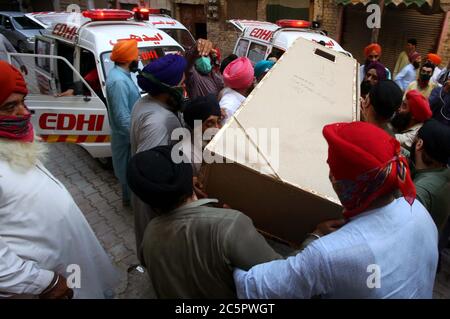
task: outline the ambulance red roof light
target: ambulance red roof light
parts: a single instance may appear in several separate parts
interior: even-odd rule
[[[296,20],[282,19],[284,20],[279,20],[275,23],[279,26],[283,28],[307,28],[311,27],[311,22],[303,20]]]
[[[133,7],[133,12],[147,13],[150,14],[162,14],[162,11],[164,10],[152,8],[143,8],[135,7],[134,9]]]
[[[133,17],[133,13],[130,11],[125,10],[109,9],[94,9],[92,10],[87,10],[83,12],[83,16],[87,18],[89,18],[93,21],[125,21]]]
[[[149,16],[151,12],[151,10],[155,10],[153,9],[136,7],[134,8],[133,9],[135,21],[147,21],[149,20]]]

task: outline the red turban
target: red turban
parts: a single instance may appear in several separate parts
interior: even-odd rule
[[[427,59],[433,63],[433,64],[437,66],[441,64],[442,60],[440,56],[436,54],[430,53],[427,55]]]
[[[245,57],[240,57],[229,64],[225,69],[223,73],[224,81],[225,85],[230,88],[235,89],[244,89],[249,88],[252,84],[254,80],[254,69],[249,59]]]
[[[0,105],[4,103],[8,99],[11,94],[16,93],[27,95],[28,93],[27,87],[24,79],[22,74],[15,67],[4,61],[0,61]]]
[[[134,40],[123,40],[114,45],[113,50],[111,55],[111,59],[113,62],[122,63],[128,63],[133,61],[138,60],[139,54],[138,48],[137,41],[133,39]]]
[[[418,58],[422,56],[417,52],[412,53],[409,57],[410,64],[411,63],[412,63],[416,61],[417,59]]]
[[[374,51],[378,53],[378,55],[381,55],[382,51],[382,49],[380,45],[376,43],[373,43],[369,45],[364,49],[364,54],[366,58]]]
[[[419,122],[424,122],[432,117],[432,112],[428,101],[419,91],[415,90],[407,91],[406,98],[410,111],[413,117]]]
[[[354,122],[352,123],[338,123],[325,126],[323,130],[323,134],[329,145],[328,162],[333,180],[333,185],[340,200],[345,209],[344,216],[350,218],[367,210],[371,203],[378,198],[393,192],[394,190],[399,189],[409,204],[413,204],[416,194],[416,190],[411,178],[407,161],[400,153],[400,143],[383,130],[371,124],[363,122]]]

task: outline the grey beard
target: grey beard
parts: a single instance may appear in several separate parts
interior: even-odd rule
[[[48,151],[47,147],[44,143],[38,142],[36,140],[30,143],[16,141],[4,138],[0,138],[0,159],[8,163],[12,169],[20,173],[24,173],[34,167],[37,163],[45,161],[46,156]]]

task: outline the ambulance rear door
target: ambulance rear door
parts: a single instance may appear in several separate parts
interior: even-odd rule
[[[110,129],[106,106],[72,65],[63,57],[51,55],[31,54],[23,54],[15,53],[8,56],[13,65],[17,66],[22,63],[27,66],[28,73],[25,77],[29,92],[26,98],[26,104],[33,114],[32,121],[36,134],[47,142],[95,143],[104,144],[110,140]],[[52,53],[53,42],[44,40],[40,43],[36,43],[47,50],[49,45]],[[87,150],[95,157],[105,157],[109,154]]]

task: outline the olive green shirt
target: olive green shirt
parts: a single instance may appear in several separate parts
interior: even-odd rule
[[[417,198],[426,208],[432,217],[440,233],[441,232],[446,223],[447,220],[450,213],[450,168],[440,168],[438,169],[434,169],[418,170],[415,172],[414,181],[417,193]]]
[[[211,207],[207,204],[217,203],[217,200],[207,199],[202,199],[183,206],[167,214],[153,218],[146,229],[143,242],[143,256],[154,288],[158,298],[237,298],[233,276],[233,268],[238,268],[248,270],[254,265],[281,258],[268,244],[255,228],[250,218],[236,210]]]

